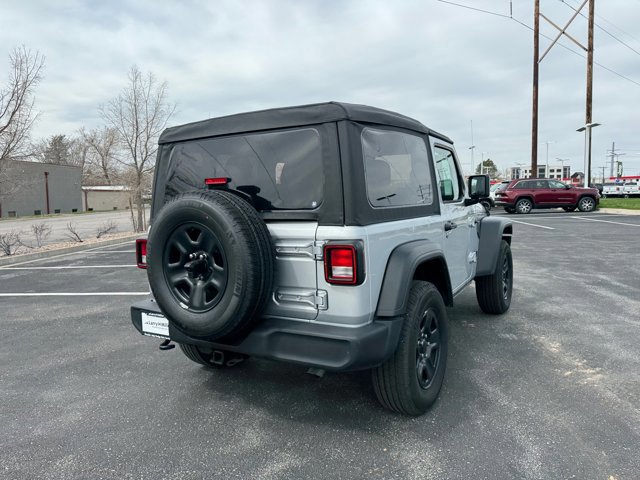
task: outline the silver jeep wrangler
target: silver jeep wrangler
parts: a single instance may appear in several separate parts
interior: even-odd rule
[[[160,348],[171,348],[173,340],[192,361],[211,367],[230,367],[251,356],[279,360],[331,371],[370,369],[377,398],[386,408],[408,415],[422,415],[435,401],[443,381],[447,357],[448,333],[446,306],[453,306],[455,296],[475,279],[477,300],[484,313],[501,314],[509,309],[512,293],[511,222],[488,215],[478,201],[490,194],[487,176],[471,176],[466,186],[451,140],[404,115],[371,107],[333,102],[232,115],[169,128],[159,138],[149,238],[137,240],[138,265],[146,269],[153,297],[131,306],[132,323],[140,333],[165,339]]]

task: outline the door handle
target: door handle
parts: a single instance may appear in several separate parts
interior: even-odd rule
[[[446,221],[444,225],[444,230],[446,231],[450,231],[456,228],[457,228],[458,225],[454,222],[450,221]]]

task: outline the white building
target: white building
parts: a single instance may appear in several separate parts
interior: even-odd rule
[[[547,170],[547,165],[538,165],[538,171],[537,178],[550,178],[562,180],[570,178],[571,175],[570,166],[556,165],[549,165]],[[510,167],[507,172],[508,179],[531,178],[531,167],[523,167],[517,166],[515,167]]]

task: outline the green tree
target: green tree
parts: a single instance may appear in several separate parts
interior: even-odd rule
[[[489,175],[490,179],[495,179],[499,176],[497,167],[493,161],[489,158],[478,164],[476,168],[476,174],[482,174]]]

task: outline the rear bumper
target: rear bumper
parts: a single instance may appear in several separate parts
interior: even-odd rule
[[[369,324],[354,328],[324,325],[306,321],[296,321],[277,319],[262,319],[239,344],[227,344],[205,341],[187,336],[178,330],[169,322],[169,337],[175,342],[240,353],[253,356],[316,367],[333,371],[361,370],[378,366],[392,356],[398,344],[403,317],[396,317],[383,320],[376,320]],[[141,311],[162,314],[152,298],[134,304],[131,308],[132,323],[138,331],[142,333]]]

